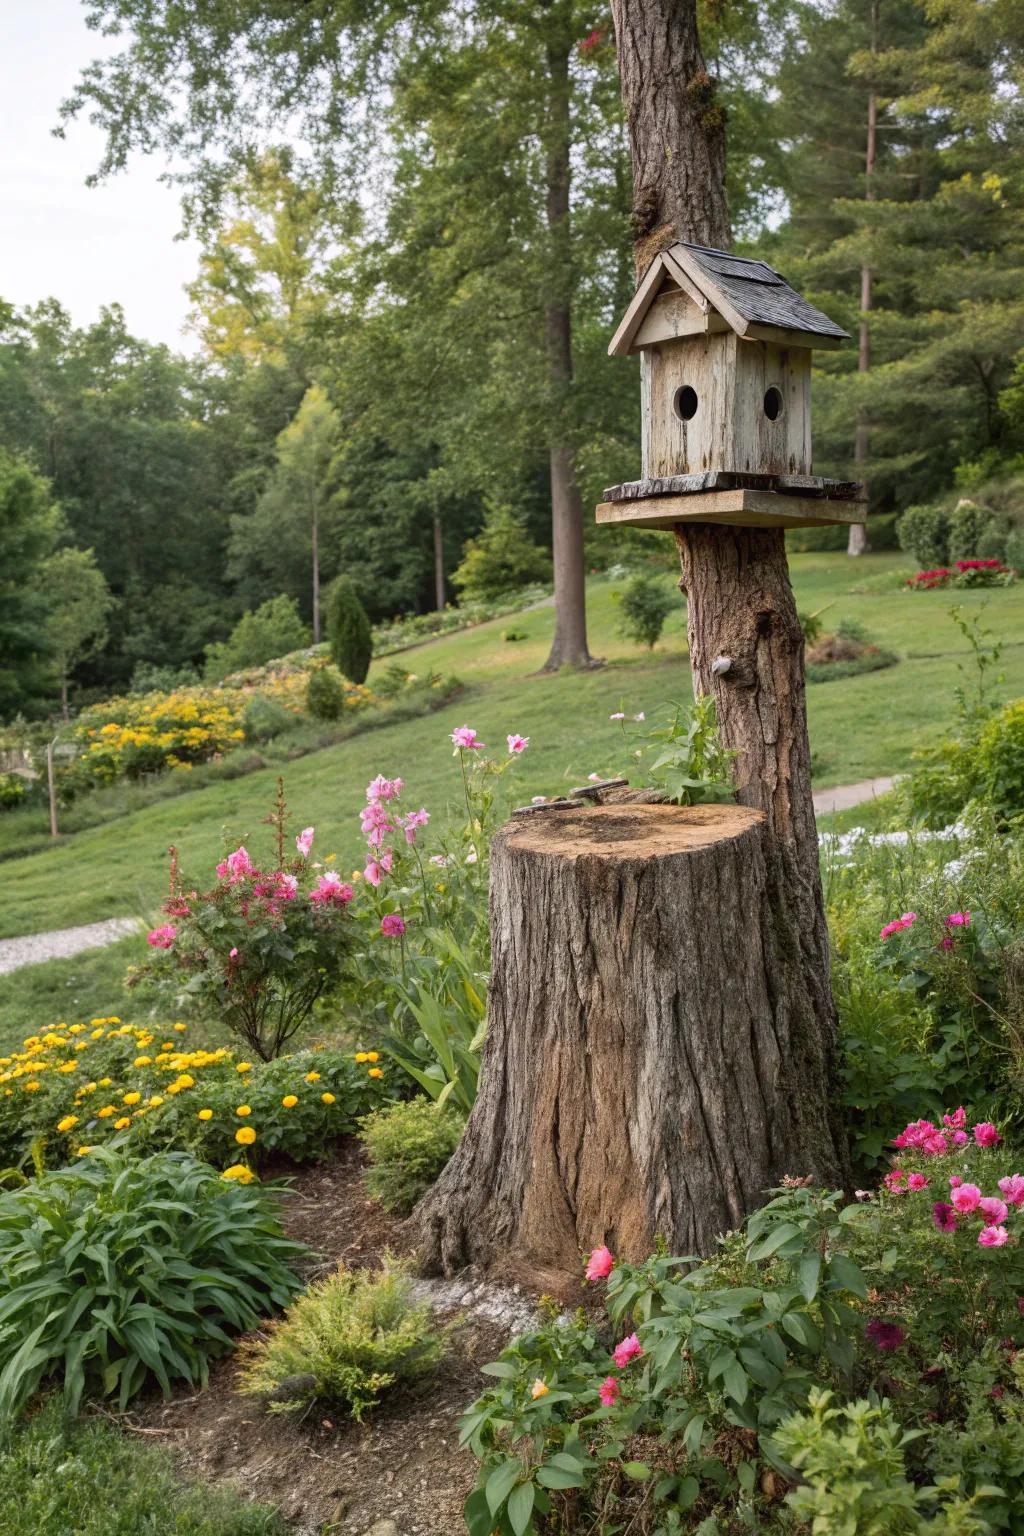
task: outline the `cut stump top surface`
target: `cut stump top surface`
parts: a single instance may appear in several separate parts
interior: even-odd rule
[[[682,854],[740,837],[765,820],[763,812],[732,804],[710,804],[687,807],[665,804],[610,804],[583,808],[569,813],[538,814],[508,825],[503,834],[510,849],[561,858],[598,857],[611,860],[650,859]]]

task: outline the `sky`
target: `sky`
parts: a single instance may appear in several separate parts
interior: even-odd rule
[[[82,118],[69,126],[64,141],[53,137],[60,101],[70,92],[83,65],[113,44],[86,29],[80,0],[0,0],[0,297],[21,307],[54,296],[66,307],[78,327],[91,323],[104,303],[121,302],[132,334],[182,350],[195,351],[195,340],[182,332],[189,306],[182,286],[196,274],[197,247],[193,241],[175,241],[181,223],[177,193],[157,180],[165,165],[155,157],[136,159],[127,170],[100,187],[88,188],[84,180],[99,164],[103,134]]]

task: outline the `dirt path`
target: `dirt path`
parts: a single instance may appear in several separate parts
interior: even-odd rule
[[[139,929],[139,920],[121,917],[85,925],[14,938],[0,940],[0,975],[12,972],[22,967],[58,958],[69,958],[83,951],[103,947]]]
[[[871,800],[893,788],[897,780],[893,777],[880,777],[860,781],[851,785],[833,787],[816,792],[813,796],[814,809],[818,816],[849,809],[865,801]]]

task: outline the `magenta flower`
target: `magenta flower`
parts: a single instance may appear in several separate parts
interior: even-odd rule
[[[976,1185],[969,1183],[963,1183],[954,1189],[951,1196],[952,1204],[959,1214],[971,1214],[979,1207],[981,1199],[981,1191]]]
[[[617,1401],[620,1393],[619,1383],[616,1378],[610,1375],[601,1383],[598,1389],[598,1394],[601,1402],[604,1406],[613,1407]]]
[[[948,1232],[956,1230],[957,1222],[954,1207],[946,1202],[938,1201],[933,1204],[933,1223],[939,1231]]]
[[[389,937],[400,936],[406,932],[406,924],[398,913],[389,913],[382,916],[380,927],[382,934]]]
[[[586,1268],[586,1279],[591,1282],[607,1278],[614,1266],[614,1258],[607,1246],[602,1245],[592,1250]]]
[[[402,828],[408,845],[414,845],[416,838],[416,829],[427,824],[430,818],[426,808],[422,808],[418,811],[414,811],[399,819],[399,824]]]
[[[317,885],[309,895],[309,901],[314,904],[342,906],[353,899],[353,889],[351,885],[342,882],[340,876],[334,871],[328,871],[319,878]]]
[[[171,948],[177,935],[177,928],[171,924],[166,924],[151,930],[147,935],[147,943],[153,947],[164,949]]]
[[[904,1181],[906,1176],[900,1169],[894,1169],[885,1176],[884,1182],[885,1186],[890,1192],[897,1193],[902,1193],[906,1192],[906,1187]]]
[[[296,847],[299,853],[303,858],[308,857],[312,847],[315,831],[315,827],[311,826],[304,829],[299,836],[296,837]]]
[[[233,961],[237,960],[239,956],[239,951],[237,947],[232,947],[229,953],[229,959]]]
[[[614,1364],[620,1369],[626,1366],[634,1358],[643,1354],[643,1349],[635,1332],[626,1337],[617,1345],[612,1354]]]
[[[917,919],[917,914],[913,912],[907,912],[897,919],[884,926],[880,931],[880,939],[885,940],[894,933],[910,928]]]
[[[998,1186],[1008,1205],[1016,1207],[1024,1205],[1024,1177],[1019,1173],[998,1180]]]
[[[999,1197],[985,1197],[980,1200],[978,1209],[985,1221],[985,1225],[998,1226],[1005,1222],[1008,1215],[1008,1207]]]
[[[904,1343],[906,1336],[904,1331],[898,1324],[873,1317],[868,1322],[865,1329],[866,1336],[876,1347],[881,1354],[895,1351]]]
[[[969,911],[965,912],[957,912],[949,914],[945,920],[945,926],[952,927],[969,926],[971,915]]]
[[[967,1132],[961,1129],[957,1129],[953,1134],[953,1141],[955,1146],[962,1146],[968,1143],[969,1139]]]
[[[949,1185],[951,1189],[959,1188],[964,1182],[961,1176],[957,1175],[951,1175],[949,1179]]]
[[[926,1188],[930,1181],[922,1174],[914,1172],[909,1174],[907,1179],[908,1189],[912,1191],[917,1191]]]
[[[393,854],[391,849],[383,849],[377,857],[369,857],[363,873],[367,882],[375,887],[379,887],[382,876],[391,872],[393,860]]]
[[[388,811],[380,801],[373,801],[361,810],[361,829],[371,847],[380,847],[386,836],[396,829]]]
[[[992,1147],[998,1144],[1002,1140],[993,1122],[982,1122],[974,1125],[973,1132],[975,1143],[981,1148]]]
[[[368,786],[366,792],[367,802],[374,803],[381,801],[389,801],[399,797],[404,783],[399,777],[391,780],[382,775],[378,775]]]
[[[529,744],[529,739],[517,734],[508,734],[507,737],[508,750],[510,754],[519,754],[526,750]]]
[[[927,1154],[936,1156],[943,1155],[948,1151],[948,1144],[945,1136],[941,1133],[935,1132],[921,1143],[921,1150]]]
[[[227,869],[233,881],[237,881],[247,875],[254,873],[254,867],[243,844],[238,849],[227,856],[226,863]]]
[[[961,1104],[953,1114],[947,1113],[943,1115],[943,1123],[952,1130],[965,1129],[967,1122],[966,1113],[964,1108]]]
[[[462,726],[452,731],[451,738],[456,750],[479,750],[484,748],[485,744],[477,738],[474,727]]]
[[[987,1247],[996,1247],[1003,1246],[1008,1240],[1009,1235],[1006,1228],[1001,1225],[987,1225],[979,1232],[978,1241],[979,1245]]]

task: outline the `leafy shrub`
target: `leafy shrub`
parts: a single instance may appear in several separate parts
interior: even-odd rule
[[[948,548],[947,560],[952,563],[974,560],[983,554],[980,543],[988,533],[997,531],[998,525],[996,515],[991,509],[965,498],[958,502],[949,519]]]
[[[1008,565],[1019,572],[1024,571],[1024,529],[1015,527],[1007,536],[1005,553],[1003,557]]]
[[[259,1340],[242,1345],[242,1390],[268,1397],[271,1411],[288,1411],[316,1401],[341,1405],[359,1422],[391,1387],[413,1381],[434,1370],[441,1357],[441,1339],[432,1330],[429,1304],[413,1304],[409,1275],[395,1262],[387,1259],[381,1271],[339,1269],[334,1275],[311,1286]]]
[[[677,605],[677,600],[662,578],[651,573],[642,573],[633,576],[621,596],[619,631],[627,638],[652,650],[659,639],[666,619]]]
[[[1006,562],[1007,550],[1011,529],[1006,520],[993,516],[992,520],[978,537],[975,555],[982,560],[997,560],[1002,563]]]
[[[915,559],[919,571],[945,565],[949,559],[949,515],[944,508],[936,506],[915,506],[907,509],[900,520],[898,527],[899,546]]]
[[[345,693],[340,679],[331,667],[322,666],[310,671],[306,694],[307,711],[316,719],[329,720],[338,720],[345,710]]]
[[[364,1177],[368,1193],[390,1211],[407,1214],[436,1180],[458,1145],[463,1127],[462,1117],[446,1107],[439,1107],[428,1099],[417,1097],[374,1112],[363,1120],[359,1136],[369,1152],[370,1166]]]
[[[0,772],[0,811],[9,810],[23,803],[26,797],[27,789],[26,781],[21,775],[11,772]]]
[[[241,723],[245,703],[241,695],[227,690],[192,688],[165,694],[136,695],[111,699],[80,713],[73,733],[81,751],[68,775],[87,783],[111,783],[120,777],[137,778],[169,769],[185,769],[233,749],[245,738]]]
[[[163,1446],[132,1437],[96,1416],[68,1422],[57,1399],[50,1398],[38,1413],[24,1419],[10,1436],[0,1461],[0,1536],[130,1536],[285,1536],[285,1531],[274,1510],[252,1503],[234,1490],[210,1484],[186,1485],[176,1476],[172,1454]]]
[[[672,713],[666,725],[648,730],[646,745],[638,750],[649,753],[652,759],[646,767],[646,773],[652,784],[661,789],[672,803],[686,805],[730,800],[733,794],[732,763],[736,753],[722,746],[717,725],[716,705],[713,696],[709,694],[696,697],[691,706],[678,704],[670,706]]]
[[[353,583],[348,577],[340,576],[332,584],[327,594],[326,609],[326,621],[332,657],[340,672],[354,684],[364,684],[373,654],[373,637],[368,617]]]
[[[141,660],[137,662],[132,673],[129,690],[133,694],[170,693],[182,688],[197,686],[200,680],[195,667],[188,665],[177,668]]]
[[[275,699],[260,695],[254,695],[245,707],[242,723],[246,741],[252,743],[266,743],[292,728],[295,723],[295,716]]]
[[[300,617],[297,600],[282,594],[266,601],[253,611],[246,612],[238,622],[227,640],[209,645],[205,651],[204,676],[207,682],[215,682],[243,669],[257,666],[309,645],[309,630]]]
[[[289,1267],[305,1250],[285,1237],[263,1191],[226,1179],[184,1153],[164,1153],[140,1161],[98,1148],[71,1168],[48,1174],[22,1189],[0,1194],[0,1271],[4,1278],[4,1307],[0,1323],[0,1418],[11,1418],[49,1375],[62,1371],[65,1405],[75,1414],[85,1393],[116,1397],[121,1411],[151,1378],[169,1395],[173,1378],[205,1385],[208,1357],[229,1345],[229,1332],[246,1332],[266,1313],[286,1304],[298,1287]]]
[[[912,770],[900,789],[911,814],[931,827],[951,824],[970,801],[982,800],[1000,821],[1006,821],[1024,810],[1024,700],[1016,700],[988,718],[967,723],[960,737],[948,738],[914,753]]]
[[[546,552],[533,541],[521,520],[505,507],[488,510],[480,535],[466,542],[462,561],[452,574],[452,583],[467,601],[496,599],[513,590],[534,583],[550,581],[551,561]]]

